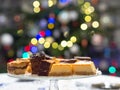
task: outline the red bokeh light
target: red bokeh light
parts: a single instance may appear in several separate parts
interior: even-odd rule
[[[28,45],[24,47],[24,51],[27,51],[25,52],[30,51],[30,46]]]
[[[39,32],[40,36],[45,37],[46,33],[45,35],[45,30],[44,32],[43,30]]]

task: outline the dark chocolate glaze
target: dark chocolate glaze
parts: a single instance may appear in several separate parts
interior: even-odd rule
[[[60,62],[63,63],[74,63],[78,60],[74,59],[61,59]]]

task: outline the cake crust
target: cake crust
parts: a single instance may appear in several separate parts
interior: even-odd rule
[[[24,59],[24,60],[20,58],[18,59],[20,60],[17,60],[7,63],[7,72],[13,74],[25,74],[26,69],[30,62],[29,59]]]

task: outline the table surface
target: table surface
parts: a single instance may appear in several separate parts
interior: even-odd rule
[[[103,75],[98,75],[100,76],[96,76],[87,78],[74,79],[68,80],[59,80],[58,82],[59,90],[101,90],[97,88],[93,88],[92,85],[93,84],[100,83],[115,84],[120,84],[120,77],[111,76]],[[21,80],[17,78],[10,77],[6,74],[8,73],[1,73],[0,76],[0,90],[49,90],[50,81],[48,80],[39,80],[41,81],[37,80]],[[119,90],[120,90],[120,89],[116,89]]]

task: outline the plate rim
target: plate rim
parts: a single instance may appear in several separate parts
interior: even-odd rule
[[[97,70],[96,74],[92,75],[78,75],[64,76],[42,76],[27,74],[22,74],[18,75],[7,73],[7,75],[11,77],[16,78],[23,80],[47,80],[45,79],[52,80],[63,80],[74,79],[87,78],[97,76],[102,75],[102,72],[99,70]]]

